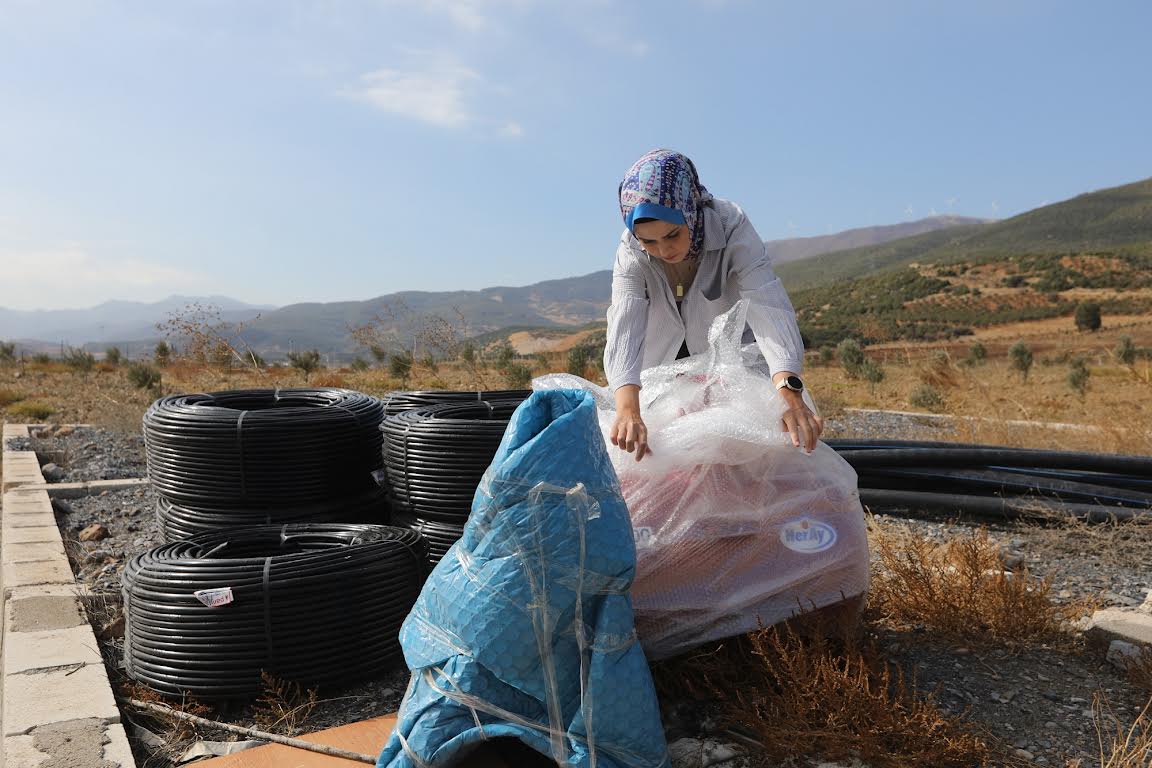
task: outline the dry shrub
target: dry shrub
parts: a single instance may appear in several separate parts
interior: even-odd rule
[[[803,756],[833,760],[857,758],[873,768],[967,768],[990,765],[1003,754],[1003,748],[972,725],[943,713],[935,705],[934,696],[917,697],[898,669],[890,667],[876,647],[842,650],[817,636],[805,639],[788,628],[772,627],[729,641],[714,651],[666,662],[656,667],[656,682],[662,698],[706,697],[717,703],[725,725],[755,736],[757,757],[773,760]]]
[[[945,350],[937,350],[928,356],[916,369],[917,378],[924,384],[938,388],[951,388],[956,386],[959,372],[953,364],[950,356]]]
[[[17,403],[24,399],[24,395],[14,390],[4,389],[0,389],[0,408],[4,408],[14,403]]]
[[[874,524],[872,546],[876,556],[869,596],[870,611],[887,624],[900,629],[921,625],[938,635],[973,643],[1019,646],[1059,639],[1069,633],[1069,624],[1092,609],[1091,604],[1076,602],[1058,605],[1049,600],[1050,586],[1046,581],[1032,578],[1025,569],[1006,573],[1000,551],[984,529],[973,530],[969,535],[938,544],[903,530],[882,530]]]
[[[306,721],[318,703],[318,688],[305,689],[298,683],[280,679],[266,672],[260,672],[264,690],[253,705],[253,716],[258,728],[291,736],[299,732],[304,721]]]
[[[1093,721],[1097,734],[1100,759],[1100,768],[1149,768],[1152,764],[1152,697],[1129,727],[1124,727],[1102,694],[1098,691],[1093,698]]]

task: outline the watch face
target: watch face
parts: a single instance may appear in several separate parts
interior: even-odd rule
[[[791,375],[785,378],[785,385],[790,389],[797,391],[801,391],[804,387],[802,380],[797,376]]]

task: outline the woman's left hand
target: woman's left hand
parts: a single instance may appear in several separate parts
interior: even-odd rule
[[[784,399],[787,406],[782,418],[784,429],[790,433],[794,446],[803,448],[809,454],[815,447],[817,441],[822,433],[824,424],[823,419],[812,411],[804,401],[800,393],[785,388],[778,391],[778,395]]]

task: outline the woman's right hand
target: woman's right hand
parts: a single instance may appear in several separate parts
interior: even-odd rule
[[[637,462],[651,452],[648,443],[647,429],[640,414],[639,397],[639,387],[635,385],[623,385],[615,391],[616,409],[616,416],[610,431],[610,437],[612,444],[628,452],[635,452]]]

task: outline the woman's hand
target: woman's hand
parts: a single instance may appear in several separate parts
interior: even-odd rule
[[[639,394],[639,387],[635,385],[623,385],[615,391],[616,407],[616,416],[610,431],[610,437],[612,444],[628,452],[635,452],[637,462],[649,453],[647,429],[640,415]]]
[[[817,441],[822,433],[824,424],[823,419],[812,411],[804,401],[801,394],[786,388],[778,390],[778,395],[784,399],[787,406],[782,418],[784,429],[790,433],[794,446],[802,447],[808,454],[814,449]]]

